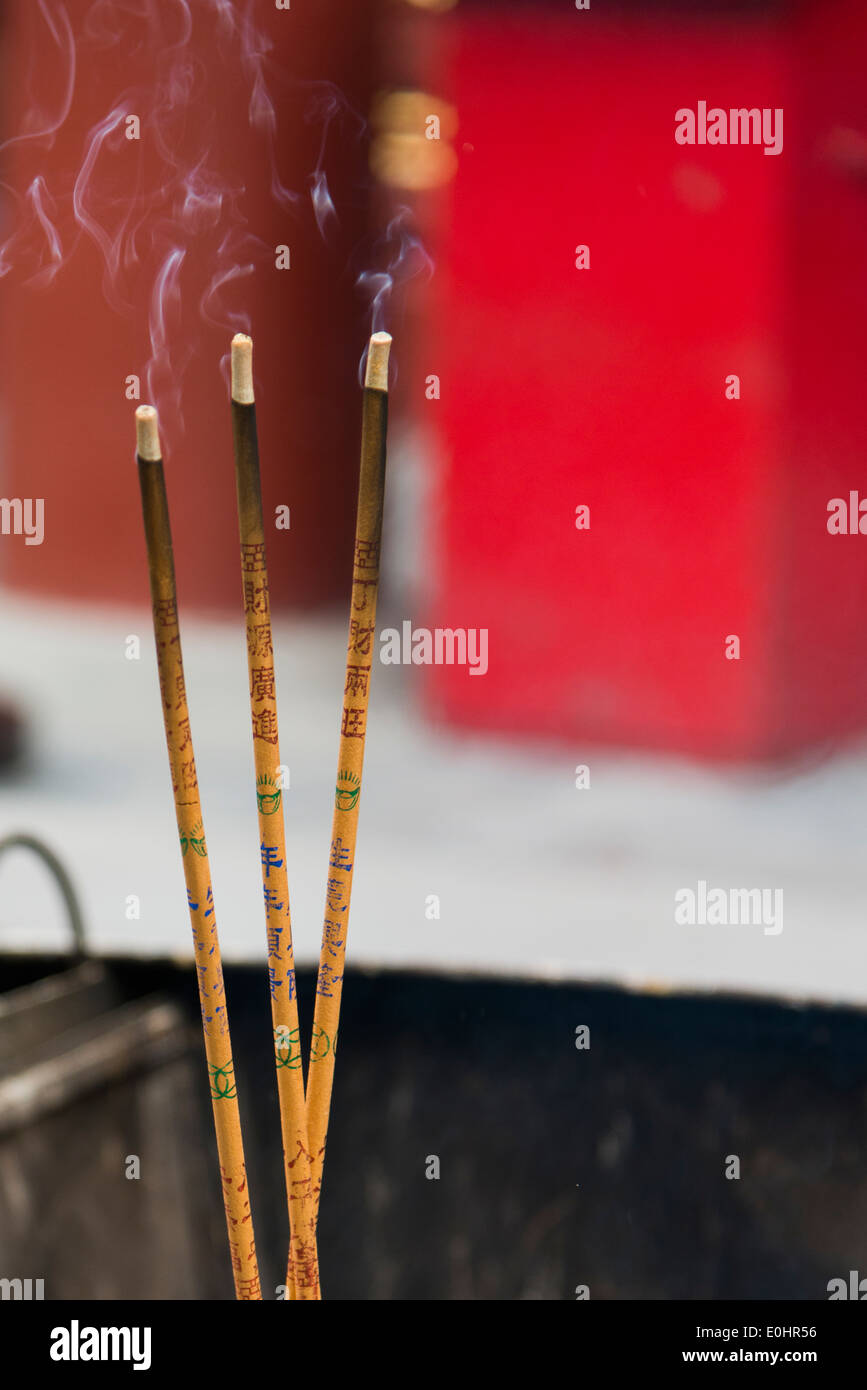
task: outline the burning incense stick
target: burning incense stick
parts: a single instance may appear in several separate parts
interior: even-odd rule
[[[351,604],[336,791],[307,1091],[308,1132],[313,1158],[313,1182],[317,1213],[320,1195],[334,1071],[360,797],[370,676],[374,653],[385,471],[390,335],[376,332],[370,339],[363,396],[362,442]]]
[[[318,1263],[303,1074],[286,858],[274,666],[252,369],[252,339],[238,333],[232,341],[231,404],[233,428],[255,771],[272,1013],[287,1196],[291,1235],[287,1281],[293,1296],[303,1300],[319,1299]]]
[[[211,1097],[236,1295],[239,1300],[261,1300],[261,1295],[218,937],[184,681],[171,535],[156,410],[143,404],[136,411],[137,457],[149,567],[155,641],[166,736],[193,937]]]

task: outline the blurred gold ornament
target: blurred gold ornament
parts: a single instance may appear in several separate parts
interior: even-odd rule
[[[395,134],[385,134],[376,138],[371,147],[370,164],[373,174],[386,186],[413,191],[420,191],[441,186],[453,178],[457,167],[457,156],[449,143],[428,141],[422,136]]]
[[[379,94],[372,104],[371,123],[376,133],[371,147],[370,162],[373,174],[387,186],[412,191],[419,191],[443,185],[453,178],[457,168],[457,156],[450,142],[457,129],[457,111],[449,102],[419,90],[397,90]]]
[[[457,4],[457,0],[403,0],[403,2],[408,4],[413,7],[436,12],[445,12],[454,8]]]

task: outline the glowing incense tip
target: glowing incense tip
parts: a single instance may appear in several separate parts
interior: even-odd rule
[[[231,345],[231,399],[242,404],[253,404],[254,400],[252,365],[252,338],[247,335],[238,333],[233,337]]]
[[[160,444],[157,412],[153,406],[142,404],[135,411],[136,427],[136,447],[137,455],[142,459],[148,461],[158,461],[162,458]]]
[[[370,338],[365,374],[365,387],[388,392],[388,369],[389,353],[392,340],[391,335],[385,332],[376,332]]]

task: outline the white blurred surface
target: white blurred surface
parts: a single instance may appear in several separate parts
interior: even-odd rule
[[[715,771],[664,758],[641,758],[581,747],[539,747],[431,730],[418,712],[424,669],[376,665],[373,677],[349,943],[352,964],[627,983],[636,987],[716,989],[867,1004],[867,929],[865,923],[867,756],[863,747],[812,769],[781,773]],[[0,690],[29,713],[33,759],[14,780],[0,781],[0,835],[18,830],[42,835],[67,864],[80,891],[92,950],[113,954],[190,956],[190,933],[162,726],[149,610],[94,611],[36,602],[3,592],[0,607]],[[181,615],[187,686],[222,948],[226,959],[264,961],[264,938],[243,625],[195,622]],[[295,945],[299,963],[318,958],[343,679],[345,619],[284,623],[275,625],[282,761],[292,770],[285,806]],[[66,940],[59,903],[39,864],[18,853],[0,862],[0,950],[53,949]],[[770,937],[758,926],[677,926],[673,895],[701,879],[719,888],[783,888],[784,930]],[[141,898],[141,920],[126,921],[124,904],[131,893]],[[575,789],[577,763],[590,764],[591,789]],[[424,903],[431,893],[440,897],[441,919],[427,920]],[[125,638],[140,635],[141,660],[125,659]]]

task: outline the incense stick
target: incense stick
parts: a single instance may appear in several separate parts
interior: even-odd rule
[[[363,396],[362,440],[350,618],[334,812],[307,1091],[308,1132],[313,1160],[313,1188],[318,1213],[334,1073],[361,787],[370,678],[374,652],[386,456],[389,334],[377,333],[370,338]]]
[[[290,1231],[290,1250],[287,1280],[291,1296],[304,1300],[319,1299],[318,1261],[308,1139],[286,857],[273,650],[252,369],[252,339],[239,333],[232,341],[231,404],[234,445],[258,817],[268,952],[271,1006]]]
[[[149,568],[154,630],[164,722],[193,938],[213,1114],[236,1296],[240,1300],[262,1300],[260,1287],[217,928],[184,681],[171,534],[156,410],[143,404],[136,411],[137,458]]]

